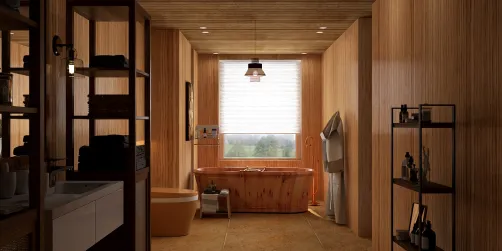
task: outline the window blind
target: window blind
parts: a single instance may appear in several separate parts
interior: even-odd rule
[[[259,61],[262,63],[266,76],[261,78],[260,82],[250,82],[249,77],[244,76],[249,61],[221,60],[219,65],[220,97],[220,129],[222,133],[300,133],[301,115],[301,60],[279,60]]]

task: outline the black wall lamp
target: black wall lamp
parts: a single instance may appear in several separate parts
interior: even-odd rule
[[[62,51],[61,52],[62,47],[67,49],[68,57],[64,59],[63,58],[64,63],[67,67],[68,76],[73,77],[76,75],[75,72],[75,68],[77,67],[81,67],[83,66],[83,62],[82,60],[77,58],[76,55],[76,51],[73,44],[64,44],[59,36],[55,35],[53,38],[52,42],[52,46],[53,52],[55,56],[60,56]]]

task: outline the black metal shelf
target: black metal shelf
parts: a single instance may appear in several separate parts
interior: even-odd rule
[[[102,116],[84,115],[77,115],[73,116],[73,119],[86,120],[90,119],[103,120],[128,120],[129,118],[129,117],[121,115],[114,116],[112,115]],[[149,117],[147,116],[136,116],[136,120],[149,120]]]
[[[448,194],[453,193],[453,188],[447,186],[432,182],[428,182],[423,185],[422,189],[422,193],[433,194]],[[402,179],[400,178],[396,178],[394,179],[393,180],[394,184],[416,192],[420,192],[420,184],[416,183],[412,183],[411,181]]]
[[[422,128],[435,128],[439,129],[440,128],[452,128],[454,127],[454,123],[434,122],[432,123],[422,123]],[[419,123],[417,122],[415,123],[394,123],[392,124],[393,128],[419,128]]]
[[[420,251],[419,247],[417,246],[412,245],[410,241],[409,240],[405,241],[403,241],[397,240],[395,236],[393,238],[393,242],[395,243],[405,250],[410,251]],[[444,250],[438,247],[436,247],[435,251],[444,251]]]
[[[13,73],[22,75],[27,76],[29,76],[29,69],[25,68],[10,68],[10,72]]]
[[[9,8],[4,6],[0,6],[0,30],[27,30],[31,28],[37,28],[38,24],[32,20],[20,14],[20,13],[10,9]]]
[[[128,146],[133,147],[137,145],[136,136],[143,134],[136,129],[144,131],[145,155],[149,155],[151,140],[150,109],[151,105],[150,90],[151,55],[150,40],[151,24],[149,16],[140,5],[137,0],[123,1],[112,0],[108,1],[100,0],[67,0],[66,16],[69,22],[66,26],[66,43],[74,43],[76,26],[72,18],[76,12],[89,21],[88,41],[89,47],[87,59],[96,56],[100,45],[97,41],[97,35],[96,22],[127,22],[128,26],[128,50],[124,54],[128,52],[129,62],[129,67],[106,68],[100,67],[79,67],[75,69],[75,74],[81,76],[87,76],[89,81],[88,88],[89,99],[95,97],[96,93],[97,78],[122,78],[127,84],[127,94],[119,94],[127,96],[127,102],[124,107],[131,105],[131,109],[112,108],[105,112],[98,110],[86,111],[90,114],[80,115],[74,115],[75,99],[74,100],[75,87],[74,82],[77,78],[66,77],[67,84],[66,97],[67,110],[66,117],[66,131],[70,133],[75,130],[75,120],[86,120],[88,128],[89,143],[94,136],[98,135],[97,120],[120,120],[127,121],[130,141]],[[151,179],[150,168],[136,170],[138,156],[129,156],[133,153],[129,153],[122,157],[127,158],[123,170],[97,171],[67,171],[67,180],[119,180],[124,181],[124,224],[112,234],[103,239],[92,248],[98,250],[106,250],[112,247],[117,250],[127,250],[139,244],[142,240],[150,238],[150,189]],[[67,137],[66,142],[67,165],[75,165],[75,143],[73,137]],[[144,36],[143,47],[140,52],[136,45],[139,41],[137,36],[140,28],[136,25],[137,21],[143,22]],[[137,78],[143,78],[145,90],[140,100],[137,95]],[[140,53],[144,53],[144,70],[139,70],[138,57]],[[135,108],[141,102],[144,106],[143,116],[138,116]],[[150,244],[148,240],[142,249],[150,250]],[[136,124],[139,119],[143,121],[144,127]],[[146,212],[138,217],[137,210]],[[150,160],[146,159],[146,166],[150,166]],[[139,187],[145,193],[137,193]],[[142,232],[141,236],[137,234],[138,229]],[[138,204],[140,200],[145,203]]]
[[[76,74],[78,74],[90,77],[105,78],[129,78],[129,68],[108,68],[88,67],[85,67],[81,68],[76,68]],[[136,77],[149,77],[149,74],[143,71],[136,69]]]
[[[449,104],[421,104],[417,107],[410,107],[409,110],[418,110],[419,117],[419,121],[412,123],[395,123],[394,114],[401,108],[393,107],[391,109],[391,157],[390,155],[391,163],[390,169],[391,181],[391,198],[390,213],[391,235],[392,242],[397,244],[405,250],[420,250],[420,247],[413,246],[409,241],[398,241],[394,236],[394,186],[396,185],[414,191],[418,193],[418,203],[421,208],[423,205],[423,194],[449,194],[454,195],[455,191],[455,166],[456,152],[455,148],[456,140],[455,135],[456,113],[456,106]],[[452,178],[451,187],[429,181],[424,183],[421,179],[417,184],[401,178],[394,178],[394,128],[407,128],[418,129],[418,147],[419,151],[418,164],[418,175],[422,174],[423,165],[422,161],[423,133],[421,129],[430,128],[432,129],[437,128],[439,129],[444,128],[452,130],[452,152],[451,156],[452,160]],[[452,122],[422,122],[423,108],[433,108],[435,107],[446,107],[451,109],[452,113]],[[452,196],[452,232],[455,233],[455,196]],[[455,234],[452,237],[452,250],[455,250]],[[423,228],[423,224],[419,224],[420,228],[420,238]],[[394,245],[391,245],[391,251],[394,250]],[[440,251],[443,249],[435,248]]]
[[[13,113],[24,114],[33,113],[31,114],[37,113],[38,109],[37,108],[25,107],[12,106],[4,105],[0,105],[0,113]]]

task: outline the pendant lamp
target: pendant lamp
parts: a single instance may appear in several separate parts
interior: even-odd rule
[[[266,76],[266,75],[262,68],[262,64],[260,63],[258,58],[256,56],[256,19],[255,22],[255,58],[251,58],[251,63],[248,64],[248,68],[245,74],[245,76],[250,77],[250,81],[253,82],[260,82],[260,77]]]

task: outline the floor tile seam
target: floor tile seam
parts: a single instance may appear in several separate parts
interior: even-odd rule
[[[221,250],[223,251],[225,248],[227,238],[229,229],[230,228],[230,224],[231,218],[229,218],[227,223],[227,227],[225,233],[225,235],[223,243],[222,248]]]
[[[305,215],[303,215],[304,220],[305,220],[316,237],[323,250],[327,250],[324,246],[322,242],[314,229],[312,225]]]

